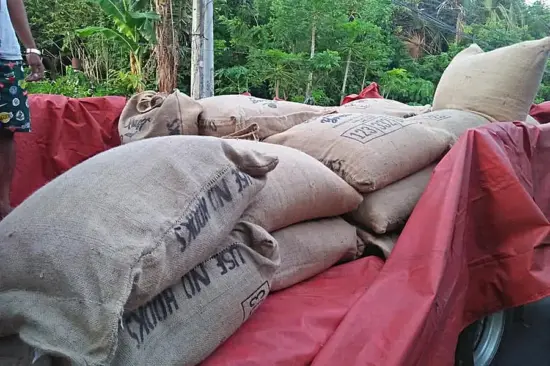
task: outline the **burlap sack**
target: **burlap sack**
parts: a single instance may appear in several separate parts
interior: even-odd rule
[[[258,139],[263,139],[274,134],[282,132],[311,118],[335,112],[335,108],[329,108],[285,101],[278,101],[262,99],[243,95],[225,95],[206,98],[198,100],[203,109],[199,119],[199,135],[222,137],[236,133],[254,124],[259,126],[257,134]]]
[[[304,221],[320,218],[338,216],[356,209],[362,200],[362,196],[336,174],[312,157],[302,152],[288,147],[261,142],[227,140],[233,147],[241,149],[250,149],[265,154],[278,157],[279,163],[276,169],[270,173],[265,187],[255,198],[243,215],[243,219],[261,226],[270,232]]]
[[[235,149],[220,139],[195,136],[173,136],[144,140],[115,148],[94,157],[66,172],[33,194],[0,223],[0,336],[18,333],[25,342],[47,352],[66,356],[78,364],[103,365],[111,361],[115,351],[119,318],[124,309],[133,310],[176,282],[179,277],[223,248],[227,237],[246,208],[265,184],[265,174],[276,166],[277,160],[254,152]]]
[[[366,99],[362,99],[351,102],[337,108],[338,113],[353,113],[376,114],[405,118],[423,114],[431,110],[431,105],[419,106],[412,106],[396,101],[387,99],[375,98],[370,98]]]
[[[151,301],[135,310],[124,315],[119,333],[119,346],[112,366],[125,365],[139,366],[164,365],[192,366],[197,364],[209,355],[243,323],[267,296],[270,290],[270,282],[280,262],[278,244],[270,235],[258,226],[246,223],[239,223],[226,241],[226,248],[185,274],[177,284],[163,291]]]
[[[444,130],[428,127],[414,122],[410,122],[411,118],[403,119],[387,116],[359,114],[336,114],[310,120],[287,131],[270,137],[265,141],[298,149],[316,158],[337,173],[360,192],[365,193],[380,189],[425,167],[439,158],[448,149],[454,137]]]
[[[271,233],[278,243],[281,256],[281,265],[274,276],[272,284],[272,291],[284,289],[319,274],[339,262],[355,260],[361,256],[364,248],[363,242],[359,241],[359,248],[356,228],[341,218],[324,219],[299,223]]]
[[[357,233],[358,237],[363,241],[366,247],[371,246],[375,246],[381,249],[386,259],[389,257],[399,237],[399,233],[390,233],[383,235],[375,235],[365,230],[362,230],[358,228]]]
[[[43,355],[36,351],[30,346],[26,344],[16,336],[5,337],[0,338],[0,366],[53,366],[51,357],[47,355]]]
[[[440,110],[409,118],[409,122],[419,123],[428,126],[442,129],[448,132],[454,136],[455,140],[457,139],[470,128],[475,128],[490,123],[489,120],[482,116],[474,113],[463,111],[449,109],[451,110]]]
[[[550,49],[550,37],[535,41],[528,41],[501,48],[488,52],[483,52],[477,45],[473,45],[459,53],[451,62],[443,74],[436,89],[433,102],[433,110],[450,109],[456,109],[476,112],[493,120],[504,122],[525,120],[538,89],[545,69]]]
[[[356,210],[351,213],[352,220],[379,234],[383,234],[403,227],[423,193],[428,184],[436,164],[433,164],[420,171],[387,186],[377,191],[370,193],[364,195],[363,201]]]
[[[198,102],[177,90],[170,94],[157,93],[150,91],[139,93],[133,96],[127,103],[121,114],[119,121],[119,133],[123,144],[148,138],[175,135],[198,135],[198,117],[202,111],[202,107]]]

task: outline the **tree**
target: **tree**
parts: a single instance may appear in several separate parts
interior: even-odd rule
[[[277,40],[291,48],[292,52],[299,52],[303,50],[301,44],[305,34],[309,34],[309,57],[311,61],[315,56],[316,48],[316,44],[318,37],[323,37],[327,30],[334,26],[339,14],[343,14],[346,10],[334,6],[334,2],[329,0],[274,0],[272,6],[274,18],[272,24],[272,29]],[[310,70],[308,74],[305,96],[307,100],[311,99],[313,83],[313,70]]]
[[[274,92],[276,98],[280,98],[281,89],[285,93],[297,88],[297,82],[301,76],[300,70],[303,66],[304,58],[304,54],[297,54],[287,53],[283,51],[274,49],[268,50],[257,50],[252,53],[249,58],[249,67],[252,71],[256,84],[268,82]]]
[[[172,92],[177,86],[177,78],[179,62],[179,41],[176,32],[173,10],[172,0],[155,0],[155,7],[156,11],[160,16],[160,20],[156,25],[156,35],[157,43],[155,51],[156,56],[158,88],[160,92]]]
[[[122,49],[129,51],[130,69],[132,74],[141,76],[144,56],[151,51],[156,43],[154,23],[160,19],[159,14],[148,10],[150,7],[149,0],[91,0],[100,6],[103,11],[114,23],[114,27],[90,26],[76,31],[78,36],[85,38],[100,34],[108,39],[115,41]]]
[[[381,47],[384,41],[381,28],[369,22],[365,22],[360,20],[352,20],[354,21],[344,23],[340,26],[342,33],[338,46],[341,53],[346,55],[346,61],[340,96],[340,103],[346,94],[346,88],[351,66],[352,59],[356,59],[363,63],[368,63],[368,59],[375,58],[382,59],[387,57],[384,51],[385,47]]]

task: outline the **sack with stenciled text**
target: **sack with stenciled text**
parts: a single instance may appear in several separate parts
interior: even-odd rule
[[[178,281],[180,277],[228,245],[226,239],[245,210],[265,185],[267,173],[275,168],[278,159],[252,151],[233,148],[221,139],[196,136],[172,136],[144,140],[114,148],[92,158],[66,172],[33,194],[0,223],[0,266],[2,273],[0,284],[0,336],[17,334],[30,345],[65,357],[77,364],[102,365],[111,363],[116,349],[119,319],[124,310],[134,310]]]
[[[240,136],[248,129],[255,129],[255,135],[249,139],[261,140],[267,137],[284,131],[311,118],[335,112],[335,108],[330,108],[285,101],[268,100],[244,95],[224,95],[206,98],[198,100],[203,109],[199,119],[199,131],[200,135],[223,137],[231,135]]]
[[[322,162],[360,192],[364,193],[377,190],[420,170],[441,157],[448,149],[454,139],[451,134],[443,130],[419,124],[408,118],[404,119],[391,116],[356,114],[334,114],[312,119],[287,131],[270,137],[265,141],[298,149]]]
[[[270,291],[270,282],[280,262],[277,242],[264,230],[258,226],[244,222],[238,224],[230,236],[225,240],[227,244],[224,249],[198,265],[179,279],[178,283],[164,290],[149,302],[124,315],[120,329],[117,353],[112,365],[130,365],[134,366],[167,365],[190,366],[196,365],[208,356],[225,340],[259,307]]]
[[[202,111],[202,107],[199,103],[188,96],[176,90],[170,94],[148,91],[136,94],[128,101],[119,118],[119,132],[122,144],[147,138],[177,135],[198,135],[198,117]]]
[[[253,150],[266,155],[277,156],[279,163],[276,169],[270,173],[265,186],[254,199],[244,213],[243,218],[250,222],[260,225],[270,232],[298,223],[308,220],[337,216],[347,213],[357,208],[363,197],[340,177],[314,158],[298,150],[283,146],[262,142],[227,140],[230,145],[236,148]]]

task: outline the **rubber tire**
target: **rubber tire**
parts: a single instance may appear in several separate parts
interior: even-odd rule
[[[489,365],[475,365],[474,360],[474,345],[477,327],[479,321],[476,321],[464,329],[459,336],[455,356],[455,366],[489,366],[494,365],[494,361]],[[512,329],[514,323],[521,320],[523,307],[512,309],[504,311],[504,328],[500,343]],[[493,359],[496,359],[496,355]],[[500,351],[499,349],[496,354]]]

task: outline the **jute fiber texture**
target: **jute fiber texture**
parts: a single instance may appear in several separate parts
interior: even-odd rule
[[[475,112],[495,121],[502,122],[525,121],[541,82],[550,50],[550,37],[533,41],[527,41],[485,52],[475,44],[460,52],[451,62],[442,75],[435,92],[433,103],[433,110],[450,109],[456,109]]]
[[[341,218],[337,217],[299,223],[277,231],[272,234],[279,244],[281,255],[281,265],[275,274],[272,285],[272,290],[280,290],[291,286],[314,276],[326,270],[339,262],[351,261],[359,258],[364,249],[361,241],[359,248],[356,228]]]
[[[241,221],[225,241],[223,249],[181,277],[176,284],[164,290],[149,302],[132,311],[125,313],[119,333],[119,345],[113,366],[124,365],[140,366],[161,365],[195,366],[209,355],[232,334],[236,331],[261,304],[271,290],[269,284],[280,262],[279,252],[277,242],[264,230],[258,226]]]
[[[284,132],[268,138],[266,142],[284,145],[300,150],[322,162],[360,192],[365,193],[375,191],[422,169],[439,158],[447,151],[453,140],[453,136],[444,130],[422,125],[411,120],[388,116],[359,114],[335,114],[313,119]]]
[[[271,173],[263,190],[257,195],[243,214],[243,218],[248,221],[260,225],[270,233],[293,224],[313,219],[338,216],[351,211],[357,208],[362,199],[361,195],[341,178],[314,158],[298,150],[283,146],[262,142],[227,140],[227,143],[236,148],[251,150],[271,156],[277,156],[279,163],[277,168]]]
[[[175,135],[198,135],[198,119],[202,109],[201,105],[196,101],[188,96],[176,90],[170,94],[159,93],[148,91],[136,94],[128,101],[119,119],[119,133],[123,144],[148,138]]]
[[[377,191],[365,194],[363,201],[359,206],[357,210],[353,211],[352,216],[353,220],[369,229],[375,233],[382,234],[402,228],[413,211],[414,208],[420,199],[430,180],[435,164],[433,164],[420,171],[391,184]]]
[[[199,135],[222,137],[230,135],[242,135],[241,131],[252,126],[257,125],[257,139],[263,140],[267,137],[284,131],[311,118],[335,112],[336,108],[315,106],[285,101],[276,101],[241,95],[225,95],[206,98],[198,100],[203,109],[199,119]]]
[[[267,173],[276,167],[278,159],[247,150],[236,149],[220,139],[196,136],[173,136],[142,140],[109,150],[90,159],[63,174],[33,194],[0,223],[0,336],[18,333],[25,342],[47,352],[54,352],[72,360],[77,365],[105,365],[112,361],[117,343],[118,324],[124,310],[134,310],[176,282],[186,273],[228,245],[226,239],[245,210],[265,185]]]

